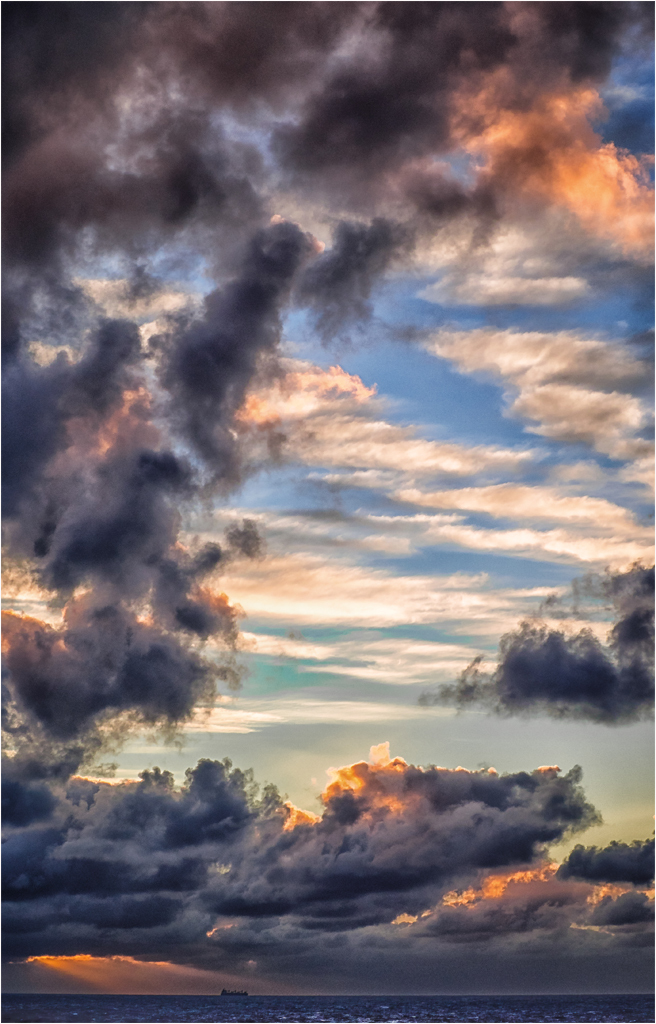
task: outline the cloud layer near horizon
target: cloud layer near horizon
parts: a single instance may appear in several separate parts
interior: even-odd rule
[[[265,977],[302,943],[306,960],[320,957],[327,934],[362,934],[374,926],[409,929],[404,940],[493,945],[518,936],[536,941],[552,934],[602,929],[618,946],[645,938],[648,931],[649,899],[642,890],[649,882],[651,844],[586,850],[578,845],[559,871],[545,856],[549,844],[586,829],[599,818],[580,788],[580,768],[563,775],[556,766],[502,776],[495,771],[415,767],[389,755],[387,743],[371,750],[370,761],[331,770],[320,816],[284,802],[274,787],[257,788],[251,773],[232,768],[230,762],[202,761],[187,773],[187,784],[179,791],[168,772],[144,771],[140,782],[113,784],[74,776],[65,786],[34,786],[19,795],[17,784],[7,781],[4,799],[8,819],[15,823],[4,844],[6,956],[10,957],[130,956],[228,970],[238,967],[244,942],[254,942]],[[380,938],[383,957],[396,943],[385,931]]]

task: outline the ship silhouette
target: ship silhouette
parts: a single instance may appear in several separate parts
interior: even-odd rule
[[[229,990],[224,988],[221,992],[221,996],[248,996],[248,992],[244,990]]]

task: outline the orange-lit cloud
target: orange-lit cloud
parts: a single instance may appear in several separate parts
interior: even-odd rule
[[[363,761],[338,768],[328,768],[327,773],[331,779],[321,796],[325,803],[345,792],[358,793],[366,788],[376,805],[384,805],[401,809],[403,803],[394,799],[385,786],[376,786],[377,776],[384,775],[384,781],[389,782],[396,775],[402,774],[409,765],[402,757],[389,758],[389,742],[371,748],[370,757],[374,758],[368,762]]]
[[[152,397],[147,388],[142,385],[124,391],[119,405],[102,420],[94,414],[72,417],[67,421],[67,431],[70,445],[55,458],[54,471],[64,471],[74,459],[94,460],[106,458],[109,452],[115,455],[124,455],[133,452],[136,446],[157,447],[161,440],[161,432],[150,420],[152,413]]]
[[[284,419],[300,419],[316,411],[326,399],[345,397],[359,403],[365,402],[376,394],[376,387],[367,387],[357,375],[350,374],[337,365],[324,370],[314,366],[288,373],[280,380],[248,396],[236,416],[239,422],[258,426],[277,423]]]
[[[461,891],[452,889],[443,896],[442,903],[447,906],[470,906],[481,900],[501,898],[510,885],[524,885],[535,882],[545,882],[552,878],[558,868],[558,864],[554,862],[547,862],[533,869],[491,874],[484,879],[479,889],[469,888]]]
[[[321,816],[309,811],[304,810],[295,806],[291,801],[286,801],[284,804],[286,815],[283,827],[283,831],[290,831],[300,825],[312,825],[321,820]]]
[[[2,652],[6,655],[11,649],[13,640],[20,634],[31,637],[38,631],[44,629],[51,631],[52,627],[41,621],[31,616],[20,614],[11,610],[1,612],[2,632]]]
[[[483,159],[482,178],[491,179],[511,196],[519,190],[528,198],[535,197],[566,208],[574,214],[587,231],[615,242],[624,252],[649,257],[653,244],[653,190],[649,183],[646,166],[634,156],[611,143],[602,143],[589,121],[603,112],[600,96],[593,88],[582,88],[543,95],[527,109],[499,109],[495,82],[474,97],[468,93],[460,98],[460,137],[465,150]],[[483,128],[473,132],[471,126],[474,121]]]
[[[615,900],[624,893],[633,891],[634,887],[630,884],[610,883],[603,883],[594,886],[592,891],[587,899],[588,904],[596,905],[609,898]],[[654,889],[647,890],[645,894],[654,899]]]

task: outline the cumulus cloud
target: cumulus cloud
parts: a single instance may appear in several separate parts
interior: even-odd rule
[[[232,768],[230,762],[203,761],[188,771],[186,785],[178,791],[169,772],[143,771],[140,783],[110,784],[78,777],[52,790],[52,807],[41,807],[32,822],[16,821],[5,850],[8,952],[11,956],[74,954],[82,942],[86,952],[111,956],[120,942],[124,953],[143,948],[144,941],[184,948],[187,942],[210,948],[222,937],[211,926],[215,919],[293,917],[303,929],[332,932],[391,920],[407,906],[423,908],[453,880],[505,865],[531,863],[548,844],[592,825],[598,817],[581,790],[579,768],[561,777],[557,768],[500,776],[493,771],[415,767],[390,756],[386,744],[372,750],[371,761],[331,770],[321,816],[303,813],[284,803],[274,787],[257,788],[251,773]]]
[[[490,674],[480,670],[481,657],[474,660],[453,685],[440,687],[436,693],[425,693],[419,700],[425,703],[453,703],[460,708],[482,706],[499,715],[546,714],[559,718],[582,718],[609,724],[633,721],[649,715],[653,708],[654,570],[635,565],[626,572],[609,573],[604,577],[584,577],[580,593],[604,598],[614,610],[615,620],[604,646],[588,627],[571,636],[540,621],[527,621],[500,639],[498,667]]]
[[[626,882],[642,885],[648,884],[654,878],[654,839],[643,841],[637,840],[630,844],[615,842],[604,848],[576,846],[561,865],[558,872],[559,877],[565,878],[573,877],[598,882]]]
[[[243,978],[250,968],[256,988],[275,975],[279,982],[313,978],[322,962],[328,984],[357,986],[348,962],[361,951],[367,965],[371,941],[396,982],[398,953],[418,959],[418,978],[428,942],[431,964],[438,953],[452,972],[449,950],[466,942],[470,956],[505,957],[521,944],[525,956],[551,971],[544,945],[556,938],[566,957],[590,957],[602,936],[610,956],[621,958],[627,941],[633,953],[650,938],[650,895],[630,885],[605,886],[564,877],[544,855],[547,845],[595,824],[599,817],[582,792],[580,768],[562,775],[557,767],[499,775],[495,771],[416,767],[390,755],[388,743],[373,746],[368,760],[330,770],[320,814],[304,811],[282,800],[274,787],[257,788],[252,773],[235,770],[229,762],[200,761],[178,790],[168,772],[144,771],[139,782],[113,784],[77,777],[53,789],[53,808],[30,823],[17,821],[5,841],[5,954],[15,964],[22,961],[56,970],[58,965],[75,973],[74,957],[91,958],[89,969],[119,955],[149,966],[156,960],[165,984],[172,974],[179,983],[186,965]],[[212,984],[195,977],[190,983]]]

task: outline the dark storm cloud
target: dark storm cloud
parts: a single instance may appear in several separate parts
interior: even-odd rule
[[[161,722],[172,725],[188,717],[197,701],[214,695],[211,685],[216,675],[212,665],[171,635],[142,623],[119,606],[84,608],[74,605],[69,606],[69,618],[63,630],[54,629],[37,620],[7,614],[2,623],[9,649],[6,660],[14,698],[22,711],[56,739],[67,740],[77,736],[108,713],[135,712],[140,722],[152,725]]]
[[[102,324],[86,354],[75,363],[60,355],[51,366],[37,367],[23,356],[16,359],[6,372],[8,430],[5,435],[8,482],[8,535],[13,551],[36,558],[37,573],[43,585],[67,598],[82,583],[95,588],[83,609],[71,604],[63,631],[44,626],[11,630],[8,684],[17,707],[57,738],[70,738],[108,712],[135,711],[140,721],[170,725],[189,715],[197,699],[211,696],[208,682],[219,677],[236,684],[239,675],[232,666],[211,664],[170,634],[178,630],[205,639],[213,635],[234,646],[236,618],[226,599],[200,586],[200,580],[229,556],[258,557],[263,545],[252,522],[232,529],[225,554],[214,544],[190,558],[179,552],[180,501],[191,500],[206,484],[186,460],[163,447],[148,398],[138,393],[143,355],[135,325],[113,321]],[[210,480],[222,486],[239,481],[239,446],[230,425],[262,356],[273,355],[280,334],[280,310],[297,267],[311,249],[308,237],[292,224],[280,223],[258,232],[249,242],[239,277],[207,297],[205,315],[175,333],[164,359],[163,377],[173,404],[170,421],[204,458]],[[144,629],[128,602],[149,599],[156,621]]]
[[[32,617],[4,614],[6,728],[21,751],[20,763],[44,756],[49,742],[68,744],[68,754],[59,749],[58,756],[74,771],[87,753],[95,755],[103,730],[111,732],[111,714],[123,715],[123,725],[162,725],[169,729],[190,716],[197,701],[212,699],[217,681],[235,689],[241,676],[237,664],[217,652],[208,659],[192,640],[214,638],[233,650],[238,634],[238,617],[225,595],[203,585],[203,579],[236,557],[260,557],[263,543],[252,520],[228,529],[226,549],[212,542],[191,555],[174,550],[178,522],[160,489],[148,495],[153,479],[160,485],[159,472],[175,476],[176,464],[141,453],[139,467],[146,477],[135,495],[120,489],[118,507],[101,491],[90,515],[62,528],[61,547],[55,543],[43,575],[67,590],[80,583],[93,584],[86,596],[67,600],[62,626],[57,629]],[[150,619],[139,616],[129,602],[149,596]]]
[[[14,168],[6,181],[5,239],[11,262],[43,267],[57,262],[61,248],[70,249],[80,231],[90,226],[101,233],[103,244],[133,252],[201,217],[217,231],[242,230],[263,215],[258,193],[263,174],[252,147],[224,142],[209,109],[225,107],[267,133],[266,112],[287,113],[273,140],[287,172],[328,186],[337,171],[339,200],[360,216],[375,195],[389,194],[388,171],[453,147],[450,123],[452,98],[463,83],[503,66],[509,74],[501,105],[521,109],[539,90],[584,80],[603,80],[628,28],[649,20],[647,4],[546,4],[526,6],[518,29],[513,22],[514,7],[502,3],[456,4],[250,4],[93,4],[63,4],[56,20],[46,4],[13,4],[7,14],[6,100],[8,132],[15,145]],[[489,181],[483,194],[476,184],[471,195],[433,170],[419,189],[414,169],[409,178],[408,199],[419,198],[419,210],[443,217],[469,210],[489,213],[494,204]],[[148,123],[121,121],[113,103],[118,91],[144,72],[148,66],[154,94],[173,83],[182,98],[151,103]],[[108,162],[94,135],[116,141],[126,166]],[[359,41],[350,57],[339,51],[349,31]]]
[[[273,354],[280,338],[281,310],[299,267],[312,251],[310,238],[294,224],[284,222],[274,224],[256,234],[250,242],[238,277],[224,288],[212,293],[206,298],[204,316],[175,341],[164,372],[164,381],[173,401],[171,415],[174,420],[179,417],[185,434],[218,477],[230,480],[237,470],[234,464],[236,445],[230,428],[232,418],[244,399],[246,388],[255,375],[259,358]]]
[[[24,826],[40,820],[47,819],[52,814],[57,802],[50,789],[44,785],[26,785],[18,780],[5,777],[2,781],[2,819],[4,823],[16,826]]]
[[[375,218],[369,226],[361,223],[340,222],[336,227],[332,247],[310,265],[300,280],[297,291],[297,299],[312,310],[318,330],[326,340],[334,337],[344,323],[350,320],[361,321],[371,315],[372,309],[368,301],[374,282],[381,277],[392,261],[401,254],[404,243],[411,243],[407,229],[381,218]]]
[[[459,92],[503,67],[506,78],[495,81],[498,109],[523,111],[542,93],[605,80],[613,57],[621,49],[626,31],[639,26],[635,46],[653,25],[653,13],[646,4],[578,3],[552,4],[457,3],[389,3],[363,5],[364,29],[356,59],[337,61],[320,82],[312,82],[295,123],[281,125],[274,136],[275,150],[298,187],[324,188],[339,208],[369,210],[377,202],[403,197],[410,202],[410,217],[418,228],[427,215],[442,219],[468,213],[488,219],[497,213],[495,195],[507,198],[507,169],[485,176],[471,188],[464,188],[433,163],[435,154],[448,153],[455,145],[452,117]],[[513,151],[515,167],[548,166],[552,156],[534,145]],[[486,117],[472,97],[461,113],[467,132],[477,133]]]
[[[590,918],[591,924],[599,926],[616,926],[639,925],[654,921],[654,904],[644,892],[626,892],[616,899],[607,898],[598,904]]]
[[[23,497],[32,495],[41,485],[44,467],[55,454],[69,443],[65,431],[66,420],[91,413],[106,414],[121,401],[123,392],[134,380],[131,371],[137,361],[140,343],[136,326],[126,321],[108,321],[100,324],[84,356],[79,362],[73,363],[62,353],[48,366],[39,366],[26,357],[10,362],[3,376],[2,415],[3,514],[10,517],[18,514]]]
[[[475,899],[469,904],[441,905],[425,923],[426,933],[457,943],[488,942],[498,937],[544,931],[567,929],[580,914],[590,893],[589,888],[551,880],[545,881],[537,880],[524,883],[511,883],[501,896]]]
[[[368,170],[375,177],[382,170],[428,150],[443,149],[449,138],[446,102],[465,53],[473,71],[501,65],[516,40],[509,28],[503,3],[481,3],[465,4],[417,4],[384,3],[373,5],[368,21],[374,53],[357,64],[343,65],[307,102],[300,125],[279,129],[277,145],[285,163],[303,173],[321,173],[347,167],[350,179]]]
[[[475,659],[461,675],[455,685],[441,687],[436,693],[423,693],[420,704],[453,703],[459,708],[483,706],[500,715],[540,713],[560,718],[580,718],[611,724],[633,721],[648,716],[653,708],[654,691],[653,668],[654,636],[654,569],[636,566],[623,573],[609,573],[604,577],[589,576],[580,581],[575,590],[582,597],[600,598],[609,602],[617,618],[603,646],[589,629],[584,629],[571,636],[540,622],[523,622],[518,629],[500,638],[498,666],[491,675],[480,671],[481,658]],[[549,608],[557,610],[557,603]]]
[[[55,9],[51,3],[37,2],[32,3],[16,2],[2,11],[3,95],[4,99],[3,156],[9,163],[38,136],[40,127],[33,117],[33,104],[40,97],[56,94],[60,90],[70,94],[79,91],[99,93],[103,89],[105,69],[119,63],[126,51],[130,34],[134,32],[136,21],[147,5],[142,3],[82,3],[60,2]]]
[[[627,882],[646,886],[654,877],[654,838],[643,842],[638,840],[630,844],[617,842],[613,842],[605,848],[576,846],[559,868],[558,875],[562,878],[579,878],[597,882]]]
[[[140,784],[111,785],[73,777],[66,787],[54,785],[52,807],[39,807],[32,826],[11,829],[4,847],[5,894],[10,906],[7,919],[9,956],[74,951],[83,943],[87,953],[139,947],[140,929],[162,928],[160,940],[184,951],[186,942],[199,943],[218,915],[255,920],[288,917],[307,931],[328,932],[387,922],[410,906],[422,911],[455,878],[475,878],[481,870],[532,862],[548,844],[594,823],[597,812],[585,801],[577,769],[561,777],[553,769],[505,776],[435,768],[419,769],[398,760],[382,769],[361,763],[344,770],[326,792],[324,816],[319,822],[284,828],[290,816],[274,786],[258,790],[251,775],[223,762],[204,760],[187,773],[186,787],[176,790],[170,772],[143,771]],[[142,921],[137,914],[140,905],[149,910]],[[85,922],[78,931],[72,921]]]

